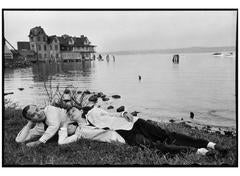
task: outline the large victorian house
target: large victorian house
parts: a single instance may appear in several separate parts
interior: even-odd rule
[[[39,26],[31,29],[29,35],[30,45],[30,49],[34,51],[37,55],[37,60],[40,61],[74,61],[85,60],[90,59],[93,53],[95,53],[94,48],[95,46],[91,44],[87,37],[82,35],[80,36],[82,37],[72,37],[68,35],[56,36],[57,35],[48,36],[43,29]]]

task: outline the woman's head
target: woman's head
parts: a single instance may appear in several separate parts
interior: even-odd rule
[[[67,110],[67,114],[70,119],[70,120],[75,121],[80,121],[78,120],[82,118],[83,110],[79,110],[78,108],[74,107],[71,108]]]

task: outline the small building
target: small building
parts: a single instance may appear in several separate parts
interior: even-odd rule
[[[91,45],[91,43],[86,36],[82,35],[81,36],[80,38],[76,37],[73,38],[74,42],[73,49],[74,52],[78,52],[81,53],[82,57],[82,58],[87,60],[92,58],[92,56],[95,52],[94,49],[95,45]]]
[[[13,54],[7,46],[5,43],[4,50],[4,57],[5,61],[9,60],[13,60]]]
[[[20,50],[18,51],[19,57],[20,59],[24,59],[25,61],[36,62],[37,60],[37,56],[35,52],[31,50]]]
[[[74,52],[73,51],[74,40],[73,40],[71,36],[65,34],[59,37],[58,38],[58,39],[60,43],[60,49],[62,60],[65,62],[72,62],[76,60],[80,60],[82,59],[81,56]]]
[[[21,41],[17,42],[17,48],[19,51],[26,50],[30,50],[30,43],[26,41]]]
[[[30,42],[22,41],[18,42],[17,41],[18,53],[18,57],[19,59],[23,59],[31,62],[35,62],[37,61],[37,57],[36,53],[32,50],[30,50]]]
[[[95,46],[91,44],[87,37],[83,35],[80,36],[82,37],[72,37],[66,34],[59,36],[54,35],[48,36],[40,25],[31,29],[29,35],[30,46],[30,50],[34,51],[36,53],[38,62],[39,61],[65,61],[63,62],[70,61],[79,61],[84,60],[91,59],[93,53],[95,53],[94,48]]]
[[[95,53],[94,48],[95,46],[90,44],[88,38],[83,35],[80,36],[82,37],[72,37],[65,34],[65,35],[58,37],[58,38],[60,42],[60,51],[62,58],[64,62],[69,61],[69,62],[83,60],[87,60],[91,59],[92,55],[91,54]]]

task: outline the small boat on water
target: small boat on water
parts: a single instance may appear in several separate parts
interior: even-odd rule
[[[223,56],[228,57],[234,57],[234,56],[233,52],[228,52],[230,53],[227,53]]]
[[[212,54],[215,56],[223,56],[223,53],[217,52]]]
[[[234,57],[234,53],[232,52],[226,52],[224,53],[218,52],[214,53],[213,52],[213,56],[227,57]]]

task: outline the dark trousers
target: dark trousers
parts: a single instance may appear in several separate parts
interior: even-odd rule
[[[197,139],[186,135],[173,132],[169,132],[165,130],[160,127],[153,124],[142,119],[138,119],[134,124],[133,128],[130,130],[116,130],[117,133],[122,136],[129,145],[143,145],[151,148],[155,148],[160,150],[161,152],[166,153],[172,153],[185,152],[193,150],[193,148],[206,148],[208,143],[208,141],[203,139]]]

